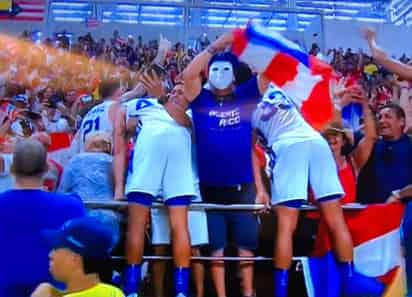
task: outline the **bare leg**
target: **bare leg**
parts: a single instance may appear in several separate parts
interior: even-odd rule
[[[167,265],[167,261],[158,260],[160,261],[156,261],[152,262],[153,284],[153,289],[154,297],[163,297],[165,296],[164,287],[164,280],[166,272]],[[157,245],[159,246],[154,246],[154,254],[157,256],[167,256],[168,246],[164,245]]]
[[[129,264],[140,264],[142,260],[144,251],[144,247],[146,226],[149,218],[150,209],[148,207],[137,204],[129,204],[128,228],[126,248],[127,262]]]
[[[298,222],[299,210],[295,208],[286,207],[282,206],[276,206],[275,209],[277,220],[277,231],[275,240],[274,251],[274,267],[281,269],[287,269],[291,266],[293,253],[293,235],[295,231]]]
[[[123,288],[126,294],[126,295],[138,293],[139,289],[141,274],[141,264],[144,252],[145,232],[149,216],[149,207],[137,204],[129,204],[128,228],[126,250],[127,266],[125,271]]]
[[[242,277],[242,292],[243,296],[253,296],[254,292],[253,275],[254,277],[254,266],[252,261],[244,261],[240,262],[240,269]],[[251,251],[239,248],[239,256],[242,257],[253,257],[254,255],[255,254]]]
[[[172,249],[175,266],[174,275],[174,287],[176,296],[188,296],[189,292],[190,270],[191,252],[190,239],[188,229],[188,206],[172,206],[168,207],[172,242]]]
[[[346,224],[341,206],[339,200],[336,199],[319,203],[320,210],[331,235],[331,240],[334,245],[334,250],[339,261],[344,262],[349,262],[353,260],[353,246],[352,239]]]
[[[225,278],[225,272],[224,261],[212,261],[210,265],[212,279],[214,284],[217,296],[218,297],[226,297]],[[223,257],[224,253],[223,249],[212,252],[212,257]]]
[[[191,251],[190,241],[188,229],[188,206],[175,206],[168,208],[170,224],[171,229],[172,247],[174,262],[176,267],[190,267]]]
[[[193,280],[195,287],[195,296],[198,297],[203,297],[204,295],[204,285],[205,273],[204,264],[201,262],[192,261],[192,266],[191,264],[192,270],[192,274]],[[200,249],[198,248],[193,247],[192,250],[192,255],[195,256],[201,256]]]

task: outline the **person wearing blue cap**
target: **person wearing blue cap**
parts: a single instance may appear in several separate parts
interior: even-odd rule
[[[252,147],[252,132],[251,121],[252,113],[256,107],[258,102],[268,85],[268,81],[263,75],[241,78],[246,82],[239,83],[240,74],[246,74],[238,72],[239,62],[233,54],[224,50],[232,45],[232,36],[230,32],[219,38],[193,59],[183,73],[186,98],[191,102],[190,107],[192,111],[197,153],[201,193],[204,201],[208,203],[225,204],[253,204],[256,196],[261,194],[254,183],[254,168],[257,163]],[[258,243],[258,224],[255,214],[248,212],[233,212],[211,211],[207,213],[210,247],[212,251],[212,256],[218,257],[223,256],[225,248],[230,240],[235,243],[241,257],[252,257]],[[218,297],[226,297],[224,264],[220,261],[213,261],[211,265],[211,274]],[[240,266],[242,278],[242,296],[254,296],[253,279],[253,264],[249,262],[241,262]],[[206,85],[202,82],[204,70],[208,72]]]
[[[107,269],[110,258],[110,253],[113,247],[113,233],[111,228],[96,217],[87,216],[80,218],[72,219],[65,223],[62,228],[55,230],[44,230],[42,234],[46,241],[52,249],[49,255],[49,268],[53,277],[66,285],[66,291],[60,291],[51,285],[46,283],[40,284],[32,295],[32,297],[50,297],[54,296],[71,297],[122,297],[124,296],[120,289],[102,282],[105,276],[102,276],[102,269]]]
[[[17,108],[23,108],[21,109],[27,108],[27,107],[29,103],[29,97],[25,94],[17,94],[17,95],[13,97],[13,102]]]
[[[51,282],[52,278],[48,271],[48,248],[41,239],[40,231],[46,228],[59,228],[68,220],[85,215],[85,209],[80,198],[74,195],[65,195],[43,191],[44,175],[47,171],[47,151],[45,146],[37,140],[31,139],[23,139],[16,143],[10,170],[14,177],[14,184],[13,188],[0,194],[0,236],[1,240],[0,251],[0,262],[3,268],[0,274],[0,297],[17,297],[28,296],[40,282]]]

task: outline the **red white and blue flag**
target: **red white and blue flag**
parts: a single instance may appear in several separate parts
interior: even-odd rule
[[[87,18],[86,23],[86,27],[89,28],[95,28],[99,27],[100,23],[96,18]]]
[[[50,144],[48,148],[48,157],[53,160],[62,167],[66,166],[69,160],[72,156],[71,147],[72,140],[72,136],[68,133],[50,133]]]
[[[321,129],[332,119],[334,111],[332,100],[330,94],[329,84],[332,73],[332,69],[329,65],[310,55],[305,52],[296,44],[287,39],[277,32],[260,26],[250,24],[244,29],[238,29],[234,31],[234,40],[232,48],[233,53],[242,61],[251,66],[252,70],[263,74],[276,85],[284,90],[287,95],[299,106],[303,116],[307,122],[317,129]]]
[[[354,247],[354,261],[356,270],[363,275],[375,278],[377,282],[384,284],[386,289],[382,297],[403,297],[405,292],[404,281],[404,275],[402,267],[403,261],[403,257],[401,252],[400,235],[400,228],[405,206],[399,203],[393,204],[371,205],[361,210],[345,211],[345,219],[351,234]],[[337,262],[332,252],[332,247],[328,231],[324,223],[321,221],[317,236],[314,255],[307,260],[303,262],[304,272],[306,285],[309,297],[341,297],[341,288],[340,277]]]
[[[43,22],[45,18],[46,10],[46,0],[13,0],[13,13],[9,14],[3,14],[5,13],[0,14],[0,21],[11,21],[34,22]]]

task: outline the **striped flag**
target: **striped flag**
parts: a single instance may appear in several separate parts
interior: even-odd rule
[[[99,21],[95,18],[87,18],[86,23],[86,27],[89,28],[96,28],[100,25]]]
[[[13,2],[12,15],[6,14],[0,14],[0,21],[12,21],[35,22],[43,22],[45,18],[46,8],[46,0],[15,0]]]
[[[332,119],[334,110],[330,93],[329,84],[332,73],[332,69],[329,65],[306,53],[297,45],[276,32],[260,26],[250,24],[244,29],[238,29],[234,31],[234,39],[232,49],[233,53],[242,61],[250,65],[253,70],[263,74],[277,86],[283,89],[288,96],[297,104],[307,122],[317,129],[321,129]]]
[[[50,133],[50,144],[48,148],[48,154],[49,158],[53,160],[58,164],[63,167],[67,165],[68,160],[72,157],[70,147],[71,147],[72,137],[69,133]]]
[[[404,274],[402,268],[403,259],[401,250],[400,237],[400,227],[404,211],[404,204],[393,204],[371,205],[362,210],[345,211],[345,219],[352,237],[354,248],[354,259],[356,270],[363,275],[374,278],[379,283],[383,284],[386,289],[381,297],[403,297],[405,292],[404,281]],[[321,221],[315,243],[315,253],[308,261],[303,263],[306,286],[308,290],[308,297],[341,297],[341,287],[339,271],[336,259],[332,251],[332,246],[328,231],[324,223]]]

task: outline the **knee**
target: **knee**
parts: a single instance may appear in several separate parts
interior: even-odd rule
[[[224,251],[223,249],[219,249],[211,252],[211,256],[215,258],[219,258],[224,256]],[[210,265],[214,267],[224,266],[224,261],[222,260],[215,259],[211,261]]]
[[[242,257],[252,257],[254,256],[254,252],[253,251],[241,248],[239,248],[239,256]]]
[[[333,235],[339,234],[347,231],[346,222],[342,219],[337,219],[335,220],[329,220],[327,223],[329,232]]]
[[[293,223],[293,222],[286,220],[278,220],[277,227],[277,236],[280,237],[284,238],[286,237],[291,238],[293,235],[296,229],[296,224]]]
[[[191,250],[192,256],[198,257],[201,256],[200,249],[196,247],[193,247]]]

